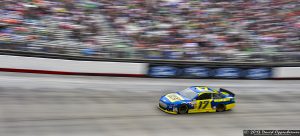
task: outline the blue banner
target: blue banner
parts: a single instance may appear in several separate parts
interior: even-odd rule
[[[184,68],[184,73],[183,71],[184,75],[182,76],[189,77],[201,77],[205,78],[210,76],[210,69],[208,68],[196,66],[194,67],[192,67]]]
[[[221,67],[211,66],[209,67],[189,65],[166,65],[154,64],[150,64],[148,74],[151,77],[168,77],[189,78],[215,78],[236,79],[267,79],[272,77],[272,68],[258,67],[257,68],[253,67]]]
[[[154,77],[175,77],[179,71],[178,70],[177,68],[170,66],[153,66],[155,67],[150,67],[149,71],[148,72],[149,76]]]
[[[265,79],[270,78],[272,74],[271,69],[267,68],[256,68],[252,69],[249,69],[245,71],[245,77],[249,79]]]
[[[241,76],[241,70],[238,68],[219,68],[215,69],[213,76],[219,78],[240,78]]]

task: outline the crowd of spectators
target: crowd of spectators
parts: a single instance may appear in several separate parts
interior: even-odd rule
[[[97,49],[100,45],[97,41],[95,37],[101,33],[97,17],[99,9],[98,4],[89,1],[69,0],[1,0],[0,9],[0,47],[3,49],[12,49],[25,51],[29,50],[58,53],[77,52],[85,54]]]
[[[100,14],[105,15],[107,20],[114,29],[122,36],[132,41],[132,46],[135,50],[134,57],[156,59],[181,59],[204,60],[224,60],[231,57],[236,58],[238,54],[244,54],[257,52],[262,53],[295,52],[300,52],[300,4],[299,0],[2,0],[0,6],[0,49],[32,50],[48,52],[65,53],[79,52],[84,55],[89,55],[103,52],[107,52],[101,43],[96,39],[100,35],[107,35],[100,30],[101,23],[97,17]]]
[[[178,59],[179,58],[201,60],[217,60],[222,59],[221,53],[230,54],[241,52],[300,52],[300,8],[300,2],[297,0],[157,0],[152,3],[146,0],[101,0],[105,13],[118,31],[122,34],[130,37],[135,41],[135,47],[140,49],[153,50],[152,52],[148,52],[148,57],[153,58]],[[216,53],[217,55],[209,56]]]

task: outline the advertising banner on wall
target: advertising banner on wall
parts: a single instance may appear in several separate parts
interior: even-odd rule
[[[243,76],[241,75],[242,73],[240,68],[229,67],[225,67],[227,68],[215,68],[213,71],[213,77],[218,78],[230,78],[235,79],[240,78]]]
[[[245,71],[245,78],[252,79],[266,79],[271,78],[272,74],[272,72],[271,68],[250,68],[246,70]]]
[[[183,68],[183,72],[182,76],[183,75],[186,77],[192,77],[205,78],[210,77],[210,69],[205,67],[197,66],[192,66],[194,67],[189,67]]]
[[[179,69],[177,67],[169,66],[153,66],[152,68],[151,66],[148,72],[148,75],[152,77],[176,77],[180,75],[179,73]]]
[[[224,66],[220,67],[212,66],[206,66],[184,65],[175,65],[169,64],[171,65],[161,64],[150,64],[149,67],[148,72],[148,76],[151,77],[163,77],[168,78],[166,77],[181,78],[205,78],[226,79],[267,79],[271,78],[272,74],[272,70],[271,68],[263,67],[239,67],[227,66],[229,67]]]

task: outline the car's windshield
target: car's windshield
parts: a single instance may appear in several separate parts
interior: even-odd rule
[[[183,96],[189,99],[192,99],[196,97],[197,95],[198,94],[189,88],[186,89],[179,92],[178,93]]]

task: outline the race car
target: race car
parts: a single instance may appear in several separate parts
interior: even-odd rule
[[[205,86],[192,86],[181,91],[174,93],[170,93],[165,95],[161,97],[159,103],[158,108],[163,111],[167,113],[174,114],[197,113],[204,112],[221,112],[226,111],[232,109],[235,105],[235,94],[225,89],[221,88],[217,90],[212,89]]]

